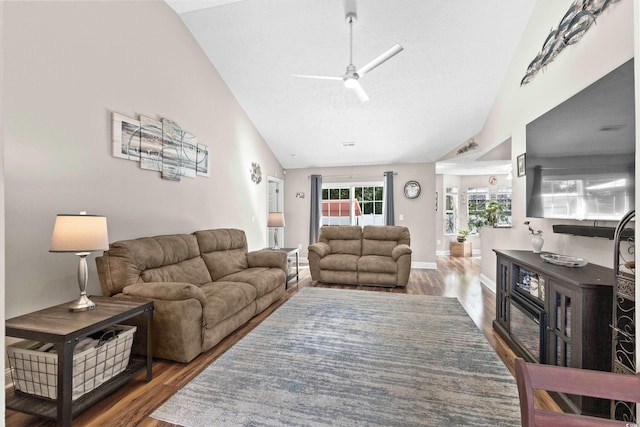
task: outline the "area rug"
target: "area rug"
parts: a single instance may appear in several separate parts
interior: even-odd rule
[[[151,415],[157,419],[189,427],[222,426],[367,426],[520,426],[516,382],[455,298],[306,287],[301,290]]]

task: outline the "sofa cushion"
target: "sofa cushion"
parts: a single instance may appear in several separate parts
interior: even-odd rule
[[[247,283],[255,288],[257,293],[257,298],[261,297],[269,293],[285,283],[286,279],[286,274],[282,269],[274,268],[254,267],[223,277],[220,281],[237,282],[243,282]]]
[[[360,226],[324,226],[320,228],[319,242],[327,243],[330,246],[332,254],[340,254],[361,255],[362,251],[362,230]]]
[[[215,229],[198,231],[194,233],[201,251],[202,257],[209,271],[212,281],[216,281],[226,276],[243,270],[248,268],[247,255],[247,243],[244,231],[235,229]]]
[[[320,267],[322,270],[343,271],[357,271],[358,267],[358,262],[359,256],[355,255],[341,254],[330,254],[320,259]]]
[[[205,263],[201,257],[197,257],[185,261],[156,268],[145,270],[141,275],[143,282],[184,282],[199,285],[212,281]]]
[[[358,272],[383,273],[388,273],[395,274],[397,271],[397,263],[391,258],[386,256],[372,255],[365,255],[360,257],[358,261]]]
[[[389,240],[396,241],[400,244],[405,244],[410,245],[410,237],[409,228],[402,226],[378,226],[368,225],[363,227],[362,232],[362,238],[374,240]]]
[[[202,285],[201,288],[207,299],[207,304],[204,308],[203,312],[205,327],[208,328],[216,326],[219,323],[237,313],[249,305],[255,303],[256,295],[256,289],[252,286],[246,283],[238,282],[222,282],[213,282]]]
[[[400,226],[364,226],[362,233],[362,255],[369,255],[392,256],[392,250],[398,245],[403,244],[410,245],[410,236],[408,228]]]
[[[141,276],[146,270],[154,269],[173,264],[179,264],[197,257],[200,253],[197,240],[193,235],[183,234],[178,234],[119,241],[110,244],[110,248],[99,259],[98,263],[103,294],[108,296],[120,293],[124,287],[144,280]],[[202,270],[203,265],[196,262],[187,262],[184,266],[165,273],[160,272],[156,273],[172,277],[170,281],[189,282],[195,277],[198,284],[206,283],[211,280],[209,273]],[[190,271],[193,267],[198,271]]]

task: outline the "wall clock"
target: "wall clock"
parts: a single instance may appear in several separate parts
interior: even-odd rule
[[[406,197],[410,199],[414,199],[418,197],[420,194],[421,189],[420,185],[417,181],[413,180],[411,180],[406,183],[404,187],[404,193]]]
[[[495,185],[497,182],[497,178],[495,176],[491,176],[489,179],[490,186],[491,185]]]

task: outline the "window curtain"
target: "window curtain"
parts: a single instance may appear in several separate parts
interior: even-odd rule
[[[394,198],[393,180],[394,172],[392,171],[388,171],[384,173],[385,177],[385,225],[395,225]]]
[[[318,241],[319,231],[322,215],[322,175],[311,175],[310,208],[310,221],[309,244],[313,244]]]

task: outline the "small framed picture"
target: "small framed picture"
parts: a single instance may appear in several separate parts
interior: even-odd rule
[[[517,157],[517,175],[518,177],[525,176],[526,170],[526,153],[523,153]]]

